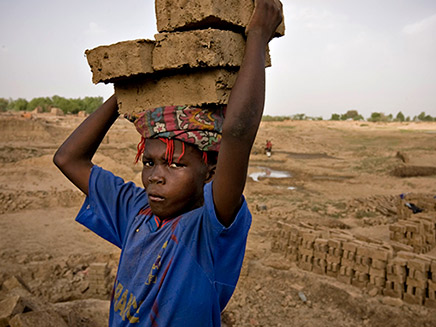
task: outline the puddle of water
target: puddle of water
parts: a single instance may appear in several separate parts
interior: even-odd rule
[[[256,171],[257,169],[258,171],[253,172],[248,175],[250,177],[255,181],[258,182],[260,177],[271,178],[288,178],[292,176],[289,172],[276,170],[271,169],[267,167],[256,167]]]
[[[336,158],[328,155],[324,153],[299,153],[283,151],[281,152],[287,154],[290,158],[295,159],[338,159]]]

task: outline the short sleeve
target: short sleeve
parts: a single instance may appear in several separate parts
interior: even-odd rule
[[[249,229],[251,225],[252,217],[244,197],[242,195],[243,202],[232,224],[228,227],[223,226],[219,221],[217,217],[213,200],[213,195],[212,182],[206,185],[204,194],[205,198],[205,205],[208,218],[206,224],[210,224],[209,228],[214,236],[213,256],[215,275],[215,281],[219,283],[235,286],[237,282],[245,252],[246,243]]]
[[[124,237],[130,224],[141,208],[145,206],[148,202],[145,190],[137,186],[131,182],[125,183],[123,179],[97,166],[93,166],[90,177],[88,195],[75,221],[77,221],[108,241],[121,248],[124,242]]]

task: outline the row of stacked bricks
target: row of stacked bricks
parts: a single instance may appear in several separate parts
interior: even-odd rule
[[[108,293],[108,285],[110,285],[108,280],[109,270],[107,263],[92,263],[89,267],[88,277],[89,279],[89,292],[95,297],[105,299]]]
[[[393,241],[399,242],[411,246],[415,253],[426,253],[432,250],[436,245],[436,218],[429,215],[418,214],[415,219],[401,220],[389,226],[390,238]]]
[[[101,46],[85,52],[93,74],[93,83],[114,83],[120,113],[125,114],[137,113],[148,109],[165,106],[176,106],[221,107],[227,104],[231,89],[236,79],[236,75],[243,59],[245,44],[244,32],[254,8],[254,0],[156,0],[155,5],[158,34],[155,35],[155,40],[142,39],[122,42],[107,46]],[[276,30],[276,36],[284,36],[284,22]],[[270,60],[267,53],[265,66],[270,66]]]
[[[353,235],[340,231],[318,230],[278,222],[276,231],[272,232],[272,251],[280,253],[289,261],[296,262],[299,268],[316,273],[333,277],[342,282],[370,291],[374,294],[379,294],[402,299],[408,303],[424,305],[436,308],[436,258],[403,251],[395,252],[389,244],[376,241],[372,242],[356,239]]]

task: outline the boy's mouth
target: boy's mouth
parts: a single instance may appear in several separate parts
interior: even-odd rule
[[[148,195],[149,201],[157,202],[161,202],[165,200],[165,198],[159,195],[155,194],[150,194]]]

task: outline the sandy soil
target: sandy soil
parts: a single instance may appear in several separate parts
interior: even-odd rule
[[[400,178],[392,175],[393,169],[406,164],[395,154],[401,151],[408,165],[436,167],[436,123],[386,123],[311,121],[262,122],[253,150],[249,174],[257,173],[258,181],[248,176],[245,194],[253,214],[253,224],[250,234],[242,275],[234,296],[223,314],[223,324],[229,326],[323,326],[327,323],[332,326],[436,326],[436,309],[390,301],[382,296],[371,296],[364,290],[340,283],[334,279],[304,271],[271,253],[270,235],[275,232],[276,221],[295,223],[304,222],[332,228],[346,229],[355,234],[367,235],[384,240],[389,240],[388,224],[395,220],[395,215],[377,209],[390,207],[399,194],[408,192],[436,195],[436,176]],[[109,293],[97,296],[91,292],[87,278],[88,267],[94,262],[108,262],[111,279],[115,273],[119,250],[73,221],[84,197],[52,164],[52,154],[66,137],[83,119],[71,116],[63,117],[39,114],[30,119],[11,113],[2,113],[0,120],[0,284],[12,276],[21,277],[34,297],[57,305],[60,311],[76,311],[76,319],[64,314],[69,326],[104,326]],[[95,158],[95,162],[128,180],[140,183],[140,167],[133,164],[138,136],[129,122],[119,119],[110,131]],[[105,302],[88,306],[99,309],[100,315],[85,312],[83,303],[99,299]],[[267,138],[273,140],[273,155],[268,159],[262,152]],[[287,173],[288,177],[274,178],[277,171]],[[303,292],[308,301],[302,301],[299,293]],[[0,292],[0,301],[6,294],[3,288]],[[436,256],[436,249],[432,249],[431,255]]]

